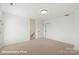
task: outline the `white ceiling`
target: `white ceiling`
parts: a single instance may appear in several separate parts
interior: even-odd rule
[[[21,16],[28,17],[36,19],[49,19],[61,16],[63,16],[67,13],[72,13],[75,9],[79,9],[79,4],[75,3],[14,3],[14,5],[12,6],[8,3],[1,3],[0,6],[1,9],[6,12],[16,15]],[[44,15],[40,14],[40,9],[47,9],[48,10],[48,14]]]

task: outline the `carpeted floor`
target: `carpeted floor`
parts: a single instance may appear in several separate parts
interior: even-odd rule
[[[9,55],[14,54],[18,54],[21,55],[19,54],[23,55],[25,54],[26,55],[78,55],[79,53],[79,51],[75,51],[74,49],[74,45],[66,43],[53,40],[40,38],[40,39],[31,40],[21,43],[14,44],[3,47],[0,54],[9,54]]]

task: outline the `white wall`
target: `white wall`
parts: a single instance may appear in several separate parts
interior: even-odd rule
[[[34,34],[32,33],[36,31],[35,20],[34,19],[30,19],[30,24],[29,22],[30,26],[30,34]]]
[[[77,10],[75,10],[74,13],[74,36],[73,36],[75,41],[75,45],[76,47],[74,48],[79,50],[79,9]]]
[[[55,19],[47,20],[46,23],[47,23],[46,26],[46,36],[47,38],[51,38],[56,40],[66,42],[73,43],[72,37],[73,33],[72,35],[73,29],[73,19],[72,15],[68,16],[63,16]]]
[[[35,22],[36,32],[35,30],[36,39],[38,39],[38,20],[35,20]]]
[[[53,19],[49,20],[45,20],[44,23],[46,26],[46,37],[51,39],[60,41],[70,43],[75,45],[75,49],[79,50],[79,10],[75,10],[68,16],[64,16]],[[43,30],[43,36],[45,32],[43,29],[42,32]],[[42,23],[42,22],[41,21],[41,23]],[[43,27],[44,29],[44,26]]]
[[[4,35],[4,41],[5,45],[17,43],[22,42],[29,40],[29,30],[30,32],[29,25],[29,20],[26,18],[19,16],[14,15],[7,13],[5,13],[4,20],[5,20],[5,24]]]
[[[3,46],[4,42],[4,23],[3,14],[1,10],[0,11],[0,48]]]

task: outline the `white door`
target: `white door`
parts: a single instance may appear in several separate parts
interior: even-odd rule
[[[48,34],[50,30],[49,31],[50,23],[44,23],[44,37],[45,39],[48,38]]]
[[[43,38],[44,36],[44,26],[43,21],[38,21],[37,32],[38,30],[38,38]]]

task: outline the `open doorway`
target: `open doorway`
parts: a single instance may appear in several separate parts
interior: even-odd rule
[[[34,19],[30,19],[30,40],[31,40],[35,39],[36,35],[35,36],[36,29],[35,20]]]

